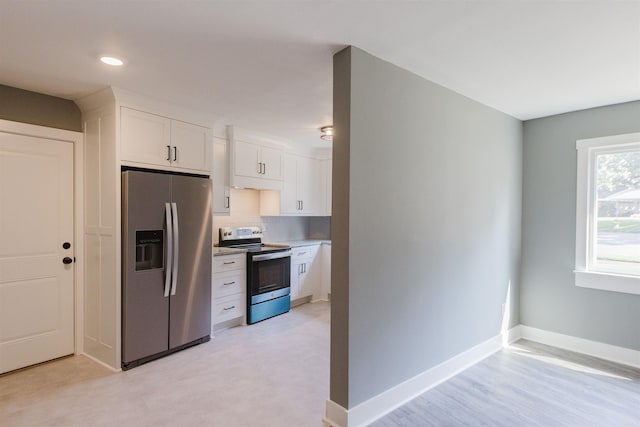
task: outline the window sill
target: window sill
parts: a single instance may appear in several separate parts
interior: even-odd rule
[[[640,295],[640,277],[598,272],[579,271],[575,271],[575,285],[581,287],[631,294],[635,294]]]

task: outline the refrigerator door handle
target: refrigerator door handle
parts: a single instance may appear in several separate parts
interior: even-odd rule
[[[165,261],[165,278],[164,297],[169,297],[169,294],[171,286],[172,271],[173,245],[173,234],[172,221],[171,208],[170,203],[165,203],[165,209],[167,240],[167,251]]]
[[[174,201],[171,204],[172,213],[173,231],[173,257],[172,280],[171,295],[175,295],[177,286],[178,265],[179,255],[179,235],[178,218],[177,205]]]

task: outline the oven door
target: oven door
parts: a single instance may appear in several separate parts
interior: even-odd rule
[[[290,293],[291,250],[284,251],[255,255],[251,255],[248,271],[248,290],[250,294],[250,303],[255,304],[275,298],[287,295]]]

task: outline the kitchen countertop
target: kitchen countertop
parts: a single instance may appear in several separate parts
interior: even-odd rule
[[[291,246],[292,248],[306,246],[316,245],[323,244],[327,244],[331,245],[331,240],[320,240],[309,239],[305,240],[296,240],[274,241],[269,241],[264,243],[269,244],[283,244]]]
[[[266,244],[281,245],[287,245],[293,248],[307,246],[325,244],[331,245],[331,240],[322,240],[309,239],[305,240],[297,240],[275,241],[271,241],[265,242]],[[213,256],[231,255],[234,254],[244,253],[248,252],[244,249],[240,248],[214,247],[213,248]]]
[[[213,256],[230,255],[234,254],[247,253],[246,249],[238,248],[215,247],[213,247],[213,248]]]

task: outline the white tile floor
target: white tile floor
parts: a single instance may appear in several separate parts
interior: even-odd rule
[[[329,390],[329,331],[330,307],[328,303],[303,304],[288,313],[255,325],[229,329],[218,334],[212,341],[122,373],[114,373],[81,356],[70,357],[0,377],[0,426],[219,426],[223,427],[272,426],[320,427]]]

